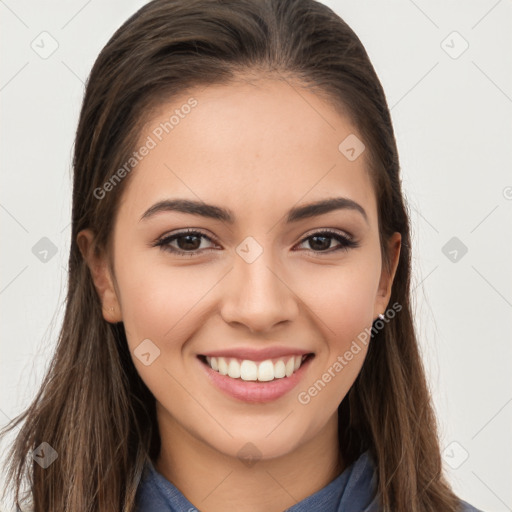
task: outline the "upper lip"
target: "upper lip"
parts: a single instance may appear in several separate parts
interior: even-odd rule
[[[262,349],[250,348],[249,347],[231,348],[220,350],[214,350],[200,354],[201,355],[211,357],[230,357],[244,360],[261,361],[269,359],[287,356],[303,355],[311,353],[313,351],[296,348],[281,346],[274,346]]]

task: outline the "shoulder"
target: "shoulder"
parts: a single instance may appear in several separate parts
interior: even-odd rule
[[[481,510],[474,507],[470,504],[463,500],[460,500],[460,505],[459,512],[485,512]]]
[[[183,511],[187,511],[197,510],[185,497],[177,487],[176,487],[161,474],[157,470],[149,458],[146,462],[136,495],[135,512],[146,512],[158,510],[160,512],[169,512],[177,510]]]
[[[376,464],[370,449],[360,455],[353,465],[353,474],[352,483],[361,491],[364,487],[369,496],[373,496],[373,500],[363,509],[363,512],[381,512],[381,506],[378,498],[377,487],[377,481]],[[457,512],[486,512],[477,508],[465,501],[459,498],[459,507]],[[351,509],[340,508],[339,511],[344,510],[349,510]],[[353,500],[353,494],[349,497]]]

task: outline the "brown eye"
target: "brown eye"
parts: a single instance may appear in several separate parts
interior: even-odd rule
[[[203,239],[214,243],[210,238],[201,232],[197,231],[184,231],[161,238],[155,245],[160,246],[162,250],[168,251],[175,254],[187,256],[194,256],[206,251],[211,250],[211,248],[201,248],[201,246]],[[177,245],[170,245],[174,243]]]
[[[356,247],[360,244],[350,238],[337,232],[327,231],[322,231],[313,234],[303,239],[301,244],[308,242],[311,252],[334,252],[340,250],[347,250]],[[338,246],[333,248],[331,246],[333,239],[338,242]]]

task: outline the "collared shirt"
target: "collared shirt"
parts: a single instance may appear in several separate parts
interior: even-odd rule
[[[342,473],[323,488],[292,506],[283,512],[380,512],[376,487],[377,483],[375,467],[370,454],[367,450],[352,464],[346,468]],[[137,512],[200,512],[200,503],[192,504],[176,487],[157,471],[152,463],[148,461],[141,482],[137,491]],[[461,507],[460,512],[482,512],[461,500]]]

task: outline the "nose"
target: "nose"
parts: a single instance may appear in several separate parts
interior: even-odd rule
[[[270,251],[264,251],[254,262],[248,263],[242,258],[237,257],[227,282],[223,302],[221,308],[221,315],[225,322],[234,326],[244,326],[254,333],[258,332],[263,333],[271,331],[275,326],[291,322],[297,318],[299,311],[298,298],[293,291],[293,286],[282,267],[276,264],[276,260],[271,257]]]

